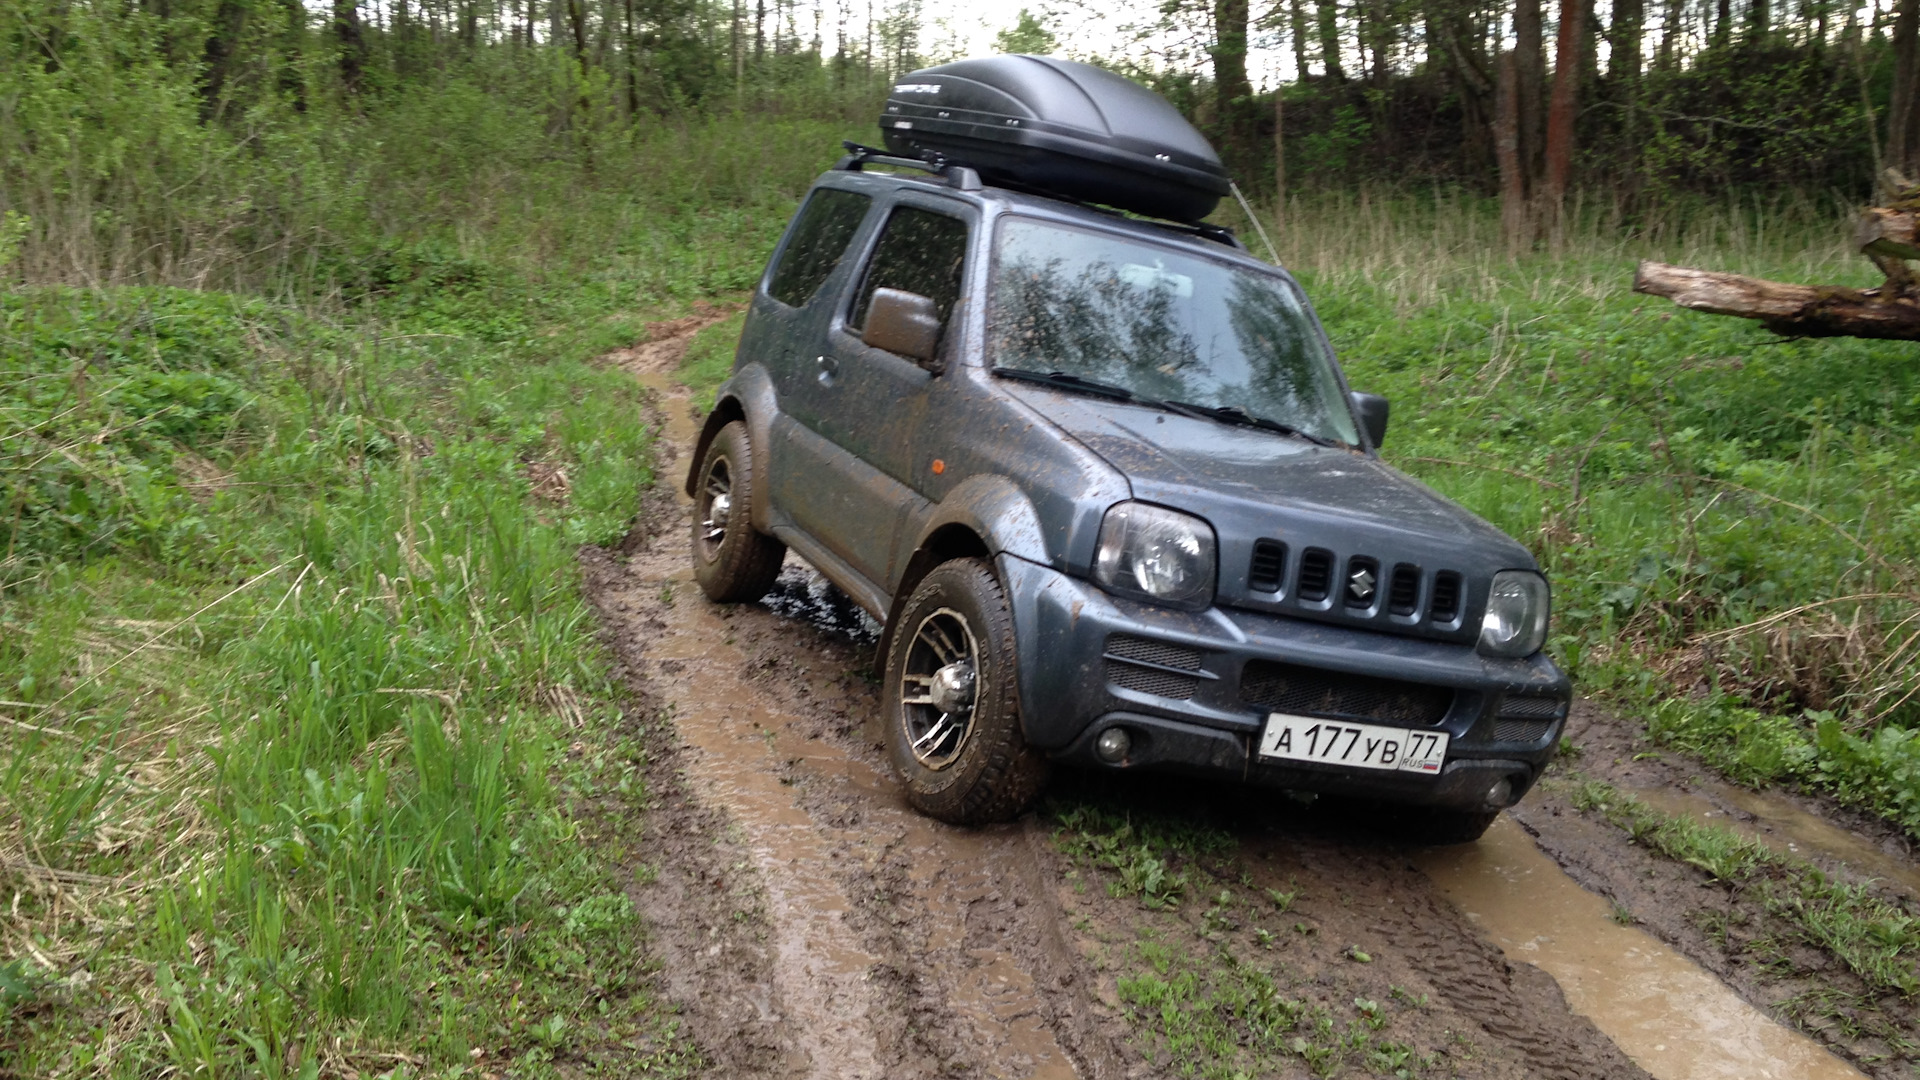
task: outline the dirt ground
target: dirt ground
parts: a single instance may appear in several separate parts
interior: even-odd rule
[[[623,547],[582,553],[587,588],[637,702],[635,722],[648,740],[651,813],[632,850],[655,874],[633,894],[649,924],[663,982],[716,1077],[1140,1077],[1179,1074],[1240,1074],[1507,1077],[1637,1077],[1647,1075],[1587,1018],[1572,1011],[1554,978],[1530,963],[1516,963],[1445,895],[1412,849],[1328,806],[1161,780],[1128,783],[1057,773],[1046,808],[1016,824],[977,830],[950,828],[909,811],[890,778],[876,732],[871,622],[792,556],[774,593],[761,603],[720,608],[699,595],[688,564],[683,482],[694,418],[668,377],[691,335],[727,313],[713,310],[657,326],[647,344],[611,357],[655,389],[662,483]],[[1644,927],[1766,1007],[1800,991],[1703,930],[1700,874],[1636,848],[1616,829],[1573,810],[1561,785],[1534,794],[1512,817],[1581,883],[1630,909]],[[1584,706],[1571,732],[1579,768],[1624,786],[1671,787],[1697,770],[1646,755],[1627,726]],[[1140,839],[1135,818],[1205,841],[1158,852],[1181,883],[1156,895],[1097,852]],[[1888,1038],[1853,1025],[1820,1032],[1856,1062],[1888,1054]],[[1862,842],[1898,864],[1907,854],[1884,828]],[[1284,1017],[1268,1045],[1247,1032],[1254,1014]],[[1802,956],[1815,982],[1832,974]]]

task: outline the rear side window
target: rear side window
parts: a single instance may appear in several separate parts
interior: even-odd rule
[[[859,193],[830,189],[820,189],[815,191],[802,211],[793,235],[771,277],[768,290],[772,297],[791,307],[804,306],[835,269],[868,210],[871,198]]]
[[[967,243],[967,225],[959,219],[913,207],[899,207],[892,212],[870,263],[849,323],[856,332],[862,329],[873,294],[878,288],[895,288],[932,298],[943,325],[958,298]]]

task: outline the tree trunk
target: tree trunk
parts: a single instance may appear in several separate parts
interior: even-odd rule
[[[1518,112],[1517,116],[1518,150],[1529,188],[1538,187],[1544,148],[1543,144],[1545,83],[1543,49],[1543,26],[1540,0],[1516,0],[1514,19],[1515,82]]]
[[[1578,85],[1581,77],[1580,42],[1585,22],[1584,0],[1562,0],[1557,40],[1556,60],[1546,139],[1544,182],[1542,186],[1542,211],[1556,249],[1565,240],[1565,197],[1571,172]]]
[[[1333,82],[1344,82],[1346,77],[1340,57],[1341,51],[1338,28],[1337,0],[1316,0],[1317,19],[1324,73]]]
[[[359,17],[358,0],[334,0],[334,29],[339,48],[338,68],[343,88],[350,93],[357,93],[361,88],[367,48]]]
[[[233,70],[235,50],[246,28],[247,8],[236,0],[220,0],[204,47],[201,88],[202,98],[201,116],[203,120],[217,120],[224,110],[224,99]]]
[[[1731,15],[1730,0],[1717,0],[1715,15],[1715,22],[1712,34],[1712,44],[1717,47],[1726,45],[1730,39],[1731,25]]]
[[[1215,0],[1214,11],[1215,39],[1212,54],[1217,125],[1221,155],[1231,174],[1248,175],[1254,143],[1251,89],[1246,66],[1248,38],[1249,0]]]
[[[1645,0],[1614,0],[1609,28],[1607,36],[1610,55],[1608,73],[1610,80],[1623,87],[1630,87],[1637,83],[1643,68],[1642,42],[1645,16]]]
[[[1273,145],[1275,182],[1274,187],[1274,208],[1273,212],[1276,235],[1285,228],[1285,207],[1287,194],[1286,159],[1283,136],[1285,128],[1284,119],[1284,83],[1276,79],[1274,94],[1274,124]]]
[[[1390,16],[1385,0],[1367,0],[1361,38],[1370,56],[1368,78],[1376,89],[1386,90],[1389,75],[1388,58],[1395,39],[1397,26]],[[1376,121],[1384,119],[1384,114],[1377,111]],[[1379,110],[1385,109],[1384,96],[1380,101]],[[1381,135],[1391,138],[1383,130]]]
[[[585,0],[568,0],[568,14],[571,26],[575,57],[584,71],[587,63],[587,33]]]
[[[1755,319],[1774,333],[1794,337],[1846,336],[1893,340],[1920,340],[1920,304],[1882,294],[1884,290],[1786,284],[1733,274],[1697,270],[1653,262],[1642,262],[1636,272],[1633,291],[1667,298],[1690,310]]]
[[[1903,173],[1909,182],[1920,182],[1920,111],[1915,98],[1920,96],[1920,58],[1916,47],[1920,34],[1920,0],[1899,0],[1895,13],[1893,32],[1894,69],[1888,122],[1886,162]]]
[[[1674,69],[1677,62],[1676,44],[1680,35],[1680,24],[1684,9],[1684,0],[1668,0],[1666,7],[1656,65],[1659,70],[1666,71]]]
[[[1531,244],[1532,234],[1526,172],[1520,150],[1520,120],[1517,58],[1512,52],[1503,52],[1497,62],[1496,115],[1494,125],[1494,140],[1501,181],[1501,215],[1503,235],[1509,252],[1515,254]]]
[[[1307,47],[1308,31],[1305,11],[1301,0],[1289,0],[1293,53],[1296,65],[1296,79],[1303,81],[1308,77],[1308,58]]]
[[[1764,41],[1770,30],[1770,14],[1768,0],[1751,0],[1748,16],[1748,36],[1750,42],[1757,43]]]

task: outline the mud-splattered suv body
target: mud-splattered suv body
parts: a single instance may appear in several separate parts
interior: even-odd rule
[[[1168,226],[982,185],[963,168],[931,176],[866,172],[854,158],[818,180],[754,292],[731,378],[720,388],[687,481],[696,503],[695,547],[726,528],[730,504],[700,495],[716,437],[733,422],[745,430],[731,474],[758,543],[792,547],[884,625],[880,662],[886,665],[910,597],[935,568],[965,558],[990,569],[1011,619],[1019,733],[1028,754],[1100,768],[1161,769],[1449,811],[1472,834],[1530,787],[1554,751],[1570,698],[1569,681],[1532,641],[1527,656],[1491,656],[1477,647],[1496,574],[1538,577],[1534,558],[1505,534],[1380,461],[1386,402],[1349,392],[1304,297],[1286,273],[1251,258],[1226,233]],[[1323,422],[1347,438],[1311,437],[1103,390],[1097,381],[995,371],[995,273],[1009,222],[1091,243],[1139,243],[1157,255],[1125,270],[1190,282],[1163,267],[1205,265],[1297,300],[1297,332],[1324,365],[1338,413]],[[1175,526],[1210,529],[1214,557],[1202,593],[1172,605],[1097,579],[1103,541],[1113,548],[1116,507],[1170,508]],[[907,263],[944,243],[952,249],[950,285],[937,285],[938,345],[920,362],[873,345],[877,294]],[[1346,765],[1380,729],[1445,734],[1445,753],[1420,770]],[[1291,736],[1315,742],[1353,727],[1353,748],[1315,761],[1262,755],[1276,715],[1295,718]],[[928,710],[940,687],[910,672],[885,690]],[[942,813],[958,820],[1004,815],[1031,791],[982,811]],[[1208,538],[1176,534],[1191,549]],[[1178,284],[1142,296],[1175,296]]]

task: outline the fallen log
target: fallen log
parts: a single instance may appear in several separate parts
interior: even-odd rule
[[[1664,297],[1690,310],[1755,319],[1773,333],[1793,337],[1845,336],[1898,340],[1920,340],[1920,303],[1902,291],[1881,288],[1855,289],[1839,286],[1780,283],[1736,274],[1699,270],[1650,261],[1640,262],[1632,285],[1635,292]]]
[[[1864,211],[1856,231],[1855,246],[1863,253],[1897,259],[1920,259],[1920,240],[1916,236],[1916,225],[1920,220],[1920,214],[1885,208],[1871,208]]]

